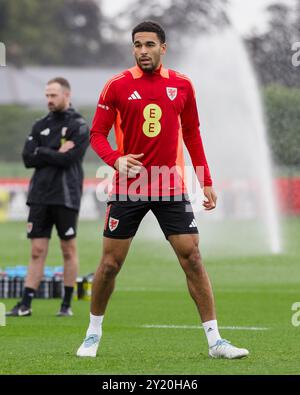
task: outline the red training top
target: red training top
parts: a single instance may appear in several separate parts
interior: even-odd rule
[[[212,181],[205,155],[199,128],[199,120],[194,90],[190,80],[185,76],[175,71],[166,69],[161,66],[153,73],[144,73],[140,67],[136,66],[117,75],[107,82],[100,96],[90,134],[91,146],[107,165],[113,166],[116,160],[123,155],[145,153],[140,160],[145,168],[136,178],[128,178],[116,172],[113,193],[122,194],[137,194],[148,196],[167,196],[181,194],[186,192],[184,181],[184,162],[182,138],[191,157],[194,168],[201,186],[212,186]],[[112,150],[107,138],[114,123],[117,150]]]

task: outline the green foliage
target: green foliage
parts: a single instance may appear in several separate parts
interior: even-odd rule
[[[269,139],[271,146],[271,150],[276,163],[280,165],[289,166],[300,166],[300,89],[292,89],[277,85],[273,85],[266,88],[264,93],[269,133]]]
[[[8,62],[20,67],[27,65],[68,65],[72,66],[91,65],[103,65],[107,66],[121,64],[128,66],[131,62],[129,45],[124,44],[124,36],[126,43],[130,44],[130,31],[134,25],[146,19],[154,19],[161,23],[166,29],[170,43],[170,56],[178,57],[178,45],[183,45],[182,40],[184,36],[190,40],[191,35],[202,33],[229,24],[225,6],[229,0],[171,0],[167,5],[155,0],[148,2],[137,0],[128,6],[124,12],[116,17],[110,18],[104,16],[101,11],[101,2],[97,0],[43,0],[0,0],[0,40],[6,44]]]
[[[26,136],[30,133],[33,123],[38,119],[45,115],[47,111],[33,109],[25,106],[13,105],[7,105],[5,106],[0,106],[0,123],[1,127],[0,162],[19,162],[21,167],[23,167],[21,159],[21,155]],[[91,126],[95,108],[84,107],[86,108],[77,109]],[[85,161],[93,161],[101,164],[101,161],[90,147],[88,149],[85,157]],[[16,175],[20,174],[20,168],[16,169],[12,169],[12,175]],[[8,172],[0,170],[0,175],[4,176]],[[112,143],[113,137],[112,132],[109,137],[109,138]]]
[[[100,50],[102,41],[99,30],[99,26],[103,19],[99,8],[94,0],[66,0],[62,2],[58,0],[45,1],[33,0],[0,0],[0,40],[5,43],[7,50],[7,58],[10,63],[19,66],[30,64],[51,65],[76,65],[97,64],[101,58]]]
[[[258,74],[263,85],[267,86],[271,84],[278,84],[290,87],[300,87],[299,69],[292,64],[292,57],[296,52],[292,50],[292,45],[299,40],[300,1],[297,0],[298,6],[294,6],[291,4],[283,4],[283,2],[278,2],[267,7],[265,17],[269,21],[266,32],[258,33],[254,30],[245,41]]]
[[[44,114],[39,110],[29,110],[25,107],[12,105],[0,106],[0,116],[1,134],[0,155],[1,161],[16,161],[21,160],[21,154],[26,137],[30,132],[34,121],[42,116]]]

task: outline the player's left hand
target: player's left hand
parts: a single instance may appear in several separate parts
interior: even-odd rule
[[[74,148],[75,145],[73,141],[69,140],[65,142],[60,148],[58,152],[64,153],[68,151],[73,148]]]
[[[203,202],[203,206],[204,206],[206,211],[213,210],[216,206],[217,196],[212,186],[206,186],[203,188],[203,192],[206,199]]]

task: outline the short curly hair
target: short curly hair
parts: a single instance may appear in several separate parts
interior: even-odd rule
[[[132,33],[132,42],[134,42],[134,35],[139,32],[152,32],[156,33],[161,43],[164,44],[166,41],[166,35],[164,30],[161,26],[161,25],[156,22],[152,21],[143,21],[133,28]]]

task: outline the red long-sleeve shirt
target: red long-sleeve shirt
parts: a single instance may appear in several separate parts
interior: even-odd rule
[[[108,165],[113,166],[116,160],[122,155],[145,153],[141,160],[145,170],[135,178],[128,178],[117,173],[114,182],[114,192],[120,194],[127,194],[130,188],[130,193],[151,196],[160,196],[181,194],[186,191],[184,183],[184,167],[182,138],[188,150],[195,170],[198,168],[197,174],[200,184],[206,186],[211,186],[212,182],[200,134],[198,114],[194,90],[190,81],[186,76],[175,71],[166,69],[162,66],[153,73],[145,73],[136,66],[123,72],[109,80],[101,93],[90,133],[90,140],[92,147],[96,152]],[[114,123],[117,150],[112,150],[107,138]],[[167,174],[169,169],[173,169],[173,175],[168,178]]]

